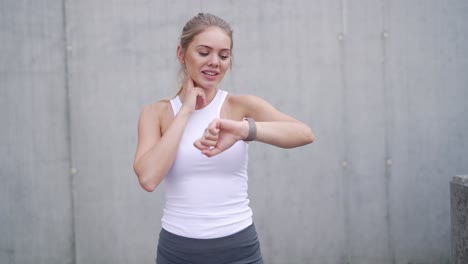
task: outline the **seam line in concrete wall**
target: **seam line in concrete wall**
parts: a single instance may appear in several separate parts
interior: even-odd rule
[[[347,170],[347,161],[349,157],[349,152],[347,142],[349,142],[345,131],[349,121],[346,114],[347,97],[346,94],[347,89],[346,80],[346,54],[345,43],[346,39],[345,16],[345,0],[340,0],[340,29],[341,31],[337,37],[340,56],[340,76],[342,92],[342,115],[343,141],[343,153],[341,167],[342,172],[340,182],[341,182],[343,217],[343,234],[344,240],[343,251],[341,254],[342,262],[349,264],[350,262],[350,237],[349,232],[350,228],[349,195],[349,180]]]
[[[391,212],[391,186],[390,186],[392,174],[392,148],[390,135],[393,130],[392,128],[393,124],[393,102],[391,94],[389,90],[387,79],[387,52],[388,38],[389,36],[386,28],[387,26],[387,8],[385,1],[381,1],[382,28],[381,35],[381,50],[382,54],[381,73],[382,74],[381,78],[383,93],[383,103],[385,124],[384,131],[384,148],[385,154],[384,169],[384,177],[383,181],[385,193],[384,200],[385,198],[385,215],[387,238],[387,248],[390,260],[392,264],[396,263],[394,239]]]
[[[66,91],[66,121],[67,123],[66,127],[67,131],[68,143],[68,155],[70,168],[69,169],[69,183],[71,207],[71,263],[76,264],[76,241],[75,218],[75,195],[74,180],[74,176],[76,172],[74,168],[72,145],[71,113],[71,101],[69,71],[69,58],[68,53],[69,53],[67,13],[67,5],[66,0],[62,0],[62,4],[63,40],[64,45],[63,49],[64,55],[64,87]]]

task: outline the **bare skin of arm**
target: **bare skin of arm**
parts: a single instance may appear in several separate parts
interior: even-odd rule
[[[149,192],[153,191],[165,177],[172,165],[176,156],[179,143],[184,131],[187,122],[194,109],[205,106],[205,92],[200,88],[194,87],[192,79],[186,79],[184,83],[184,88],[183,106],[174,118],[171,120],[173,114],[169,101],[161,101],[145,107],[140,114],[138,125],[138,142],[133,167],[142,188]],[[166,129],[162,124],[168,124]]]
[[[187,121],[190,115],[189,111],[180,111],[174,118],[163,137],[160,130],[162,116],[167,112],[169,107],[167,102],[158,102],[143,109],[140,115],[138,127],[138,143],[134,163],[134,170],[143,189],[147,191],[152,191],[157,187],[169,170],[175,159],[178,145]]]
[[[223,107],[220,119],[216,119],[208,126],[203,135],[193,144],[204,154],[210,157],[218,154],[232,146],[236,141],[245,139],[248,135],[249,127],[247,121],[241,120],[245,117],[251,117],[256,121],[257,135],[255,140],[282,148],[292,148],[302,146],[313,142],[315,138],[309,126],[277,110],[268,103],[259,97],[247,95],[230,95]]]

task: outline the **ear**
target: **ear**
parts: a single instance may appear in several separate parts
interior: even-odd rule
[[[184,51],[182,47],[181,46],[180,44],[179,46],[178,44],[177,49],[176,55],[180,63],[184,64],[185,63],[184,56]]]

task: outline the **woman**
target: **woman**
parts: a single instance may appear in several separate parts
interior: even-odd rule
[[[160,264],[169,263],[263,263],[247,194],[247,158],[248,142],[254,140],[284,148],[293,148],[313,142],[314,138],[311,130],[308,126],[277,110],[264,100],[255,96],[230,94],[217,88],[231,64],[233,42],[232,31],[229,25],[219,17],[209,14],[200,13],[187,22],[183,30],[177,50],[177,57],[182,66],[184,80],[176,97],[170,100],[163,100],[144,107],[140,115],[138,127],[138,142],[134,165],[134,169],[140,184],[147,191],[153,191],[164,178],[166,199],[158,247],[156,262]]]

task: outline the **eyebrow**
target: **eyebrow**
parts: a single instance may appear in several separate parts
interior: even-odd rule
[[[212,50],[213,48],[209,46],[201,44],[202,45],[197,45],[196,48],[202,47],[205,48]],[[224,49],[221,49],[221,51],[229,51],[230,53],[230,49],[226,49],[228,48]]]

